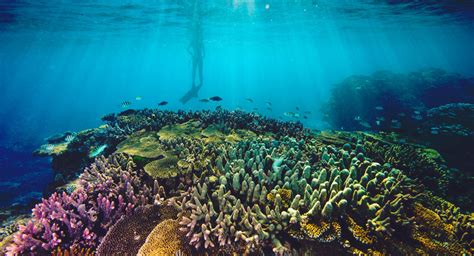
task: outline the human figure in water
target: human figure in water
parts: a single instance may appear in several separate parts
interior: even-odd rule
[[[203,84],[203,60],[205,56],[204,46],[203,41],[203,35],[201,19],[201,7],[200,0],[195,0],[193,4],[193,15],[191,27],[190,31],[191,37],[190,43],[187,50],[191,57],[192,61],[192,85],[190,90],[182,97],[181,96],[180,102],[183,104],[187,103],[190,99],[198,97],[198,93]]]

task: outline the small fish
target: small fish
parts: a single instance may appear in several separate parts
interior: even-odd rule
[[[413,115],[412,118],[416,120],[421,120],[424,118],[422,116],[418,114],[419,115]]]
[[[167,101],[163,101],[159,103],[158,102],[158,106],[164,106],[168,104],[168,102]]]
[[[295,113],[293,112],[284,112],[283,115],[287,117],[294,117],[295,115]]]
[[[103,153],[104,151],[104,150],[109,146],[105,144],[101,146],[90,152],[89,155],[90,158],[93,158]]]
[[[253,108],[253,111],[258,111],[258,108],[254,107],[256,108]]]
[[[135,100],[140,101],[142,100],[142,97],[141,96],[137,96],[135,99]]]
[[[358,90],[361,90],[362,88],[363,87],[359,86],[354,89]]]
[[[252,100],[254,99],[248,98],[246,98],[246,102],[247,101],[251,103],[255,102]]]
[[[121,103],[121,107],[124,108],[128,108],[132,103],[129,101],[125,101]]]
[[[383,117],[376,117],[376,120],[379,121],[385,121],[385,118]]]
[[[399,113],[398,116],[403,117],[407,116],[406,115],[405,113]]]
[[[300,114],[299,113],[295,113],[294,116],[296,118],[300,118]]]
[[[368,122],[364,121],[360,121],[359,124],[364,127],[367,128],[371,128],[371,126]]]
[[[202,99],[198,101],[205,103],[208,103],[210,101],[207,99]]]
[[[375,109],[379,111],[381,111],[385,109],[381,106],[376,106]]]
[[[311,114],[311,111],[305,111],[304,114],[309,114],[307,115]]]
[[[266,103],[268,107],[271,107],[272,105],[272,103],[268,101]]]
[[[431,130],[431,134],[436,135],[440,134],[439,133],[439,131],[437,130]]]
[[[210,97],[209,100],[214,101],[220,101],[223,99],[221,97],[217,96],[212,96],[214,97]]]
[[[354,119],[356,121],[360,121],[361,119],[361,117],[359,116],[355,116]]]
[[[308,119],[308,118],[305,114],[303,117],[304,119]]]
[[[267,107],[268,112],[269,111],[272,111],[272,108],[271,107]]]
[[[380,120],[377,120],[376,123],[377,126],[380,126],[381,122]]]
[[[67,135],[65,139],[65,141],[69,143],[70,142],[73,140],[74,140],[75,136],[71,135]]]
[[[297,105],[296,110],[299,111],[300,111],[300,109]]]
[[[420,111],[414,111],[414,114],[419,115],[420,115]]]

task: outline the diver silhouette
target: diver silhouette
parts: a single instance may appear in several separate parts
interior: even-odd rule
[[[201,5],[199,0],[195,0],[193,6],[193,15],[191,27],[190,26],[191,38],[190,43],[187,50],[191,57],[192,63],[192,85],[190,90],[184,95],[180,98],[180,102],[185,105],[190,99],[198,97],[198,93],[201,88],[203,84],[203,60],[205,56],[201,18]]]

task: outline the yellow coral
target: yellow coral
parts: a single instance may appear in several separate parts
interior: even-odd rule
[[[419,223],[433,232],[440,233],[444,233],[451,237],[454,236],[454,229],[453,225],[444,223],[441,219],[439,215],[435,212],[425,207],[419,203],[415,203],[413,206],[413,212],[415,216],[417,223]]]
[[[174,255],[182,249],[181,234],[179,234],[179,221],[177,220],[168,219],[158,224],[149,235],[146,240],[144,244],[140,249],[137,255],[140,256],[149,256]]]
[[[133,156],[137,156],[145,158],[154,159],[164,155],[165,153],[159,143],[158,136],[156,132],[139,132],[132,135],[127,139],[121,142],[117,147],[118,150],[115,152],[122,153],[126,153]]]
[[[359,241],[364,244],[373,244],[375,241],[375,237],[371,236],[368,231],[359,225],[349,216],[347,216],[346,220],[348,227],[349,230],[355,238]]]
[[[64,249],[58,248],[50,254],[53,256],[91,256],[95,255],[95,254],[92,249],[79,248],[75,247]]]
[[[288,189],[279,189],[275,192],[277,193],[268,193],[267,196],[267,200],[271,202],[274,202],[276,194],[278,194],[281,196],[283,205],[284,207],[288,207],[291,201],[292,191]]]
[[[332,222],[330,225],[330,227],[329,232],[325,232],[318,240],[319,241],[325,243],[331,242],[341,237],[341,227],[339,223],[337,222]]]
[[[326,232],[331,228],[331,226],[329,222],[322,221],[318,223],[304,223],[300,226],[302,226],[302,229],[305,234],[312,239],[317,239],[319,238]]]
[[[168,178],[175,177],[179,174],[178,165],[178,160],[179,160],[176,156],[169,154],[164,154],[166,155],[162,158],[157,160],[155,160],[145,165],[144,169],[151,177],[156,178]]]

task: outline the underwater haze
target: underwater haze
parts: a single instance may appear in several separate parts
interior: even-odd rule
[[[3,221],[30,210],[33,205],[79,175],[60,172],[69,160],[57,160],[52,135],[71,131],[60,138],[70,143],[80,131],[98,127],[108,122],[106,114],[146,108],[175,111],[225,110],[232,111],[240,110],[284,122],[296,123],[315,132],[322,130],[363,131],[370,133],[391,133],[404,138],[398,140],[434,148],[447,160],[442,164],[454,169],[450,175],[472,180],[472,166],[467,157],[474,156],[471,151],[463,150],[465,144],[445,145],[446,141],[472,142],[474,134],[470,117],[474,117],[474,2],[450,0],[437,1],[303,0],[246,0],[60,1],[0,0],[0,174],[0,204]],[[450,187],[445,198],[453,201],[464,210],[472,210],[470,203],[473,198],[457,184]],[[96,145],[83,155],[91,157],[112,154],[120,140],[115,144]],[[433,117],[444,111],[462,113],[442,125]],[[457,127],[453,137],[449,137],[452,127]],[[437,186],[435,181],[429,181],[425,186]],[[458,148],[463,152],[449,154]],[[80,162],[81,171],[87,162]]]

